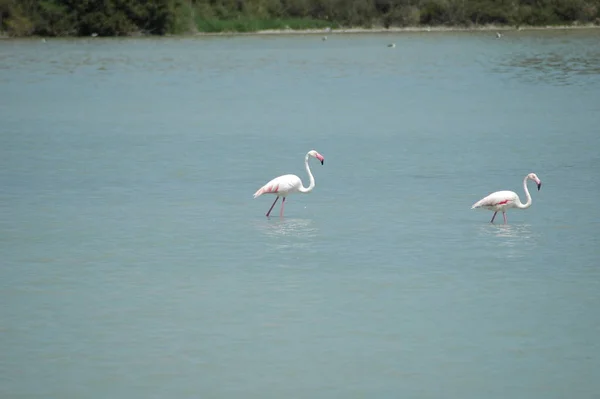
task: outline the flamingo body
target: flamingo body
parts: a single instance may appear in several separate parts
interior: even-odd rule
[[[475,209],[480,208],[495,211],[490,222],[493,223],[497,213],[502,212],[505,224],[507,223],[506,212],[509,208],[526,209],[532,205],[532,199],[527,186],[527,181],[532,180],[537,183],[538,192],[541,187],[541,181],[535,173],[531,173],[524,177],[523,184],[525,193],[528,201],[525,204],[521,203],[519,196],[514,191],[499,191],[492,193],[473,204],[471,209]]]
[[[508,209],[515,206],[516,201],[520,199],[515,192],[511,191],[497,191],[485,197],[479,201],[474,204],[471,209],[482,208],[496,212],[500,211],[504,212]]]
[[[304,187],[301,180],[298,176],[291,174],[282,175],[273,179],[264,185],[255,192],[253,197],[256,198],[264,194],[272,194],[277,196],[266,215],[268,218],[279,197],[283,197],[280,212],[280,217],[283,217],[285,201],[288,195],[298,192],[301,193],[309,193],[315,188],[315,181],[308,164],[309,157],[317,158],[323,165],[324,161],[324,157],[315,150],[310,150],[305,157],[305,167],[309,177],[310,183],[308,187]]]
[[[277,177],[273,179],[267,183],[262,187],[255,192],[254,199],[264,194],[274,194],[281,197],[286,197],[292,193],[298,192],[300,187],[302,187],[301,179],[297,176],[292,174],[288,174]]]

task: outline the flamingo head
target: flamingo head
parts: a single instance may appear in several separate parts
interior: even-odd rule
[[[535,173],[531,173],[528,175],[528,179],[530,179],[534,181],[537,185],[538,191],[540,190],[542,184],[541,181]]]
[[[312,150],[308,152],[308,155],[313,157],[317,159],[321,162],[322,166],[324,163],[324,158],[321,154],[314,150]]]

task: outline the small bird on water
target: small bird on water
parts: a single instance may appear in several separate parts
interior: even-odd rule
[[[396,44],[394,43],[390,43],[392,44],[388,44],[387,47],[394,48],[396,47]]]

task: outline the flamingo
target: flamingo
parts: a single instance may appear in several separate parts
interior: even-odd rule
[[[284,209],[284,204],[287,196],[296,192],[305,193],[309,193],[315,188],[315,181],[308,163],[309,157],[313,157],[319,160],[323,166],[324,162],[324,157],[315,150],[310,150],[305,157],[305,167],[309,177],[310,183],[308,187],[304,187],[301,180],[298,176],[291,174],[283,175],[275,178],[264,185],[254,193],[254,199],[264,194],[274,194],[277,196],[275,200],[266,215],[268,218],[278,199],[282,197],[283,199],[281,204],[280,217],[283,217]]]
[[[495,211],[490,223],[493,223],[494,219],[499,211],[501,211],[503,215],[505,224],[507,223],[506,212],[509,208],[528,209],[532,204],[532,198],[527,187],[527,181],[532,180],[537,183],[538,192],[542,185],[541,181],[535,173],[530,173],[524,177],[523,183],[525,194],[527,198],[527,202],[522,204],[517,194],[512,191],[498,191],[489,195],[472,205],[471,209],[482,208],[493,211]]]

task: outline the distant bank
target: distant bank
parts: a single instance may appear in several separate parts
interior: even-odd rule
[[[392,27],[388,28],[381,27],[365,28],[353,28],[323,29],[281,29],[261,30],[249,32],[236,32],[232,31],[216,32],[198,32],[193,35],[200,36],[243,35],[316,35],[341,34],[386,33],[419,32],[464,32],[487,31],[500,31],[498,32],[511,31],[544,30],[565,30],[588,29],[600,29],[600,25],[593,24],[577,25],[518,26],[500,25],[487,25],[467,27],[437,26]]]
[[[241,36],[264,35],[333,35],[379,33],[442,32],[467,32],[486,31],[493,32],[543,30],[569,30],[600,29],[600,25],[592,24],[580,25],[517,26],[499,25],[488,25],[468,27],[434,26],[396,27],[385,28],[381,27],[365,28],[345,28],[329,29],[325,28],[319,29],[312,28],[300,29],[273,29],[250,31],[232,31],[184,33],[175,35],[171,34],[162,35],[167,37],[174,36],[180,37],[201,36]],[[44,37],[40,35],[18,36],[10,35],[5,32],[0,32],[0,39],[35,37]],[[127,35],[119,35],[113,37],[150,37],[156,35],[145,34],[141,32],[134,32]],[[61,36],[64,38],[78,36]],[[92,37],[98,37],[96,34]]]
[[[519,0],[509,1],[487,0],[193,0],[117,0],[87,1],[59,0],[0,0],[0,37],[25,37],[29,36],[58,37],[90,36],[94,37],[123,36],[210,34],[287,34],[318,33],[323,32],[348,33],[422,31],[436,31],[571,28],[600,26],[600,0]]]

